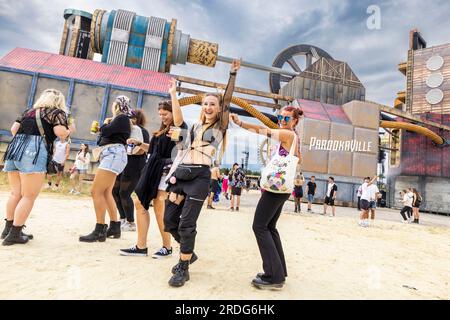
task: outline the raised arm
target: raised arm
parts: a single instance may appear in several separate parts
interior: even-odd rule
[[[230,114],[230,119],[236,124],[242,128],[259,134],[264,135],[270,138],[273,138],[282,142],[289,145],[292,141],[295,133],[293,131],[285,129],[271,129],[265,126],[244,122],[235,114]]]
[[[240,68],[241,64],[241,60],[233,60],[231,66],[229,79],[225,91],[221,108],[220,125],[220,129],[225,130],[228,128],[230,111],[230,107],[231,101],[235,86],[237,72]]]
[[[371,181],[368,182],[368,186],[374,183],[377,179],[378,178],[377,175],[374,175],[374,176]]]
[[[169,93],[171,97],[172,109],[173,118],[175,126],[180,127],[184,121],[183,116],[180,105],[178,99],[176,95],[176,85],[177,80],[175,78],[171,78],[169,84]]]

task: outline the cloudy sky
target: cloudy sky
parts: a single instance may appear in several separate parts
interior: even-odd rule
[[[92,12],[98,8],[107,10],[126,9],[145,16],[156,16],[168,19],[177,18],[179,29],[195,38],[219,43],[219,54],[234,57],[241,57],[245,60],[269,66],[277,54],[285,48],[295,44],[311,44],[326,50],[334,59],[348,62],[351,67],[365,86],[367,99],[390,105],[394,100],[396,92],[404,88],[405,78],[397,70],[397,64],[406,59],[409,30],[418,27],[429,46],[450,42],[450,0],[423,1],[419,0],[350,1],[346,0],[284,0],[272,1],[252,0],[204,1],[200,0],[180,1],[170,0],[86,1],[76,0],[46,1],[42,0],[12,1],[0,0],[0,57],[17,46],[58,53],[63,24],[63,12],[65,8],[74,8]],[[171,73],[220,82],[226,82],[228,66],[220,62],[214,69],[194,65],[174,66]],[[238,86],[269,91],[268,73],[243,68],[238,77]],[[372,4],[380,8],[380,29],[368,29],[367,22],[371,15],[367,10]]]

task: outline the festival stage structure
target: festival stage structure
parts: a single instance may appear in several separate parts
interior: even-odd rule
[[[440,143],[409,130],[410,121],[404,119],[401,126],[392,126],[391,137],[391,153],[389,159],[389,205],[393,207],[400,207],[398,192],[409,186],[415,187],[422,195],[424,199],[421,209],[431,212],[436,212],[450,214],[450,131],[443,128],[433,127],[423,124],[423,128],[428,128],[444,139],[446,143]],[[406,76],[406,91],[399,92],[394,104],[395,108],[425,120],[429,120],[444,126],[450,126],[450,44],[428,47],[426,42],[418,30],[414,29],[410,33],[409,49],[407,56],[407,62],[399,63],[399,71]]]
[[[15,49],[0,59],[0,108],[7,108],[0,119],[0,152],[4,152],[7,143],[11,137],[9,129],[16,116],[26,107],[31,107],[39,93],[49,87],[61,90],[67,98],[67,105],[77,124],[77,131],[72,138],[74,153],[80,143],[95,144],[96,138],[88,132],[92,120],[102,121],[109,116],[111,102],[119,93],[129,96],[136,107],[143,109],[149,120],[148,129],[152,131],[158,127],[157,102],[168,97],[167,87],[170,77],[176,77],[180,84],[177,91],[189,95],[180,100],[182,105],[198,104],[207,88],[223,89],[226,84],[170,74],[172,65],[191,63],[212,67],[219,61],[229,63],[233,58],[220,55],[218,43],[195,39],[178,29],[176,19],[169,21],[163,18],[141,16],[126,10],[96,10],[92,13],[67,8],[64,14],[65,23],[58,54],[20,48]],[[231,111],[254,117],[273,129],[277,126],[273,112],[287,104],[297,104],[301,106],[305,115],[298,128],[302,135],[303,164],[302,169],[306,177],[316,176],[318,184],[317,199],[324,198],[327,176],[334,176],[339,187],[338,204],[355,205],[357,188],[365,176],[371,176],[376,173],[379,160],[379,128],[409,129],[394,137],[410,135],[419,139],[429,148],[432,157],[440,152],[449,152],[448,143],[449,124],[434,117],[417,116],[413,112],[365,101],[366,89],[348,63],[336,60],[324,50],[312,45],[301,44],[284,49],[274,60],[271,66],[265,66],[246,61],[242,61],[242,66],[268,72],[270,92],[236,87],[232,103],[240,107]],[[267,160],[267,141],[260,149],[261,163]],[[92,61],[95,53],[101,54],[101,62]],[[252,106],[266,107],[269,112],[261,112]],[[441,171],[449,170],[447,161]],[[305,64],[297,64],[298,58],[302,58]],[[386,113],[395,116],[396,119],[382,115]]]

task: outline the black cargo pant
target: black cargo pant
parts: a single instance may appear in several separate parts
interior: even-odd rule
[[[412,212],[412,207],[405,206],[401,209],[400,214],[401,214],[404,221],[408,220],[408,218],[411,218]],[[407,218],[405,214],[405,212],[407,214]]]
[[[284,204],[289,198],[290,194],[278,194],[264,191],[257,205],[253,223],[253,229],[263,262],[264,275],[262,276],[262,280],[272,283],[282,283],[287,275],[287,271],[285,259],[279,234],[276,228],[276,224],[281,213]]]
[[[210,170],[208,166],[193,166],[192,169],[196,174],[195,180],[187,181],[183,181],[178,179],[175,185],[170,186],[169,191],[185,196],[184,200],[178,205],[168,200],[166,202],[164,217],[164,230],[170,233],[177,242],[180,243],[180,252],[183,254],[192,254],[194,249],[195,243],[197,221],[204,202],[209,194],[210,184]]]

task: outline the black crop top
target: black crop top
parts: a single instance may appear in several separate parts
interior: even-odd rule
[[[28,109],[14,121],[21,124],[16,134],[8,145],[8,146],[3,158],[5,160],[10,160],[21,161],[22,157],[25,152],[30,139],[35,139],[39,140],[36,150],[36,154],[33,160],[33,164],[35,164],[41,150],[41,142],[43,138],[40,133],[36,120],[36,109]],[[48,153],[48,161],[52,158],[53,150],[53,144],[57,137],[54,132],[53,127],[61,125],[68,128],[67,117],[63,110],[55,108],[40,108],[40,113],[42,125],[45,135],[45,147]]]
[[[42,123],[43,128],[46,136],[46,141],[47,145],[51,145],[55,141],[57,137],[53,130],[54,127],[60,125],[64,126],[68,129],[68,125],[66,113],[63,110],[55,108],[41,108],[40,112]],[[16,119],[16,122],[21,123],[17,134],[23,134],[27,135],[40,136],[39,128],[36,122],[36,109],[29,109]]]
[[[122,114],[117,116],[108,124],[104,124],[100,129],[99,146],[103,146],[109,144],[120,144],[127,145],[127,140],[130,136],[131,132],[131,125],[130,120],[127,115]]]

